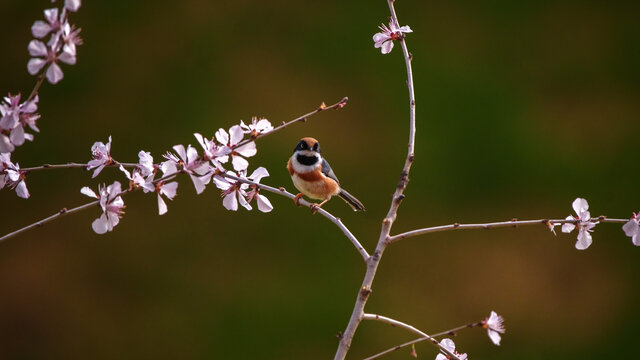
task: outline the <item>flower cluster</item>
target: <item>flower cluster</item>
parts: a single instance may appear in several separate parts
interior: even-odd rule
[[[398,27],[393,20],[390,20],[388,28],[385,24],[379,25],[380,32],[373,35],[374,47],[381,49],[382,54],[386,54],[390,53],[394,45],[393,41],[404,39],[406,33],[411,33],[412,31],[409,26],[406,25],[401,27]]]
[[[590,214],[588,210],[589,206],[586,200],[582,198],[578,198],[573,201],[572,207],[578,216],[567,216],[566,220],[577,220],[576,223],[566,223],[562,225],[562,232],[569,233],[577,227],[578,231],[577,241],[575,245],[576,249],[581,250],[587,249],[592,244],[592,238],[591,233],[598,222],[592,222]]]
[[[0,152],[9,153],[14,151],[16,146],[21,146],[25,140],[33,141],[33,134],[24,132],[27,126],[34,131],[39,132],[35,122],[41,117],[36,112],[38,108],[38,95],[21,103],[21,94],[13,96],[10,93],[0,104]]]
[[[177,194],[178,182],[172,180],[181,173],[189,176],[198,194],[202,193],[211,182],[222,191],[223,205],[227,210],[238,211],[238,204],[248,210],[252,209],[251,202],[255,201],[258,209],[263,212],[270,212],[273,208],[268,198],[260,193],[260,180],[270,174],[264,167],[257,168],[247,177],[248,158],[258,153],[253,139],[274,129],[268,120],[254,118],[250,124],[233,125],[229,130],[219,129],[212,138],[207,138],[198,133],[193,134],[202,148],[202,154],[198,154],[198,149],[190,145],[185,146],[181,144],[173,146],[173,150],[163,155],[164,161],[156,164],[150,152],[140,151],[138,155],[140,161],[136,164],[124,164],[133,168],[130,172],[124,165],[117,162],[111,157],[111,136],[107,143],[97,142],[91,147],[92,159],[87,165],[87,170],[94,170],[93,177],[97,176],[106,166],[117,165],[129,181],[129,190],[141,189],[146,193],[157,193],[158,213],[163,216],[168,210],[164,197],[172,201]],[[110,231],[118,224],[124,204],[121,198],[120,183],[116,182],[108,187],[100,189],[100,197],[85,186],[81,191],[86,195],[99,199],[104,214],[93,223],[93,230],[100,234]],[[230,162],[233,170],[228,170],[223,166]]]
[[[41,20],[35,21],[31,28],[32,33],[35,38],[28,45],[28,51],[32,57],[27,64],[27,70],[31,75],[44,74],[50,83],[57,84],[64,76],[58,62],[62,62],[71,65],[76,64],[76,46],[83,44],[79,34],[81,30],[69,24],[68,13],[77,11],[81,4],[81,0],[66,0],[61,10],[57,8],[44,10],[45,21]],[[0,153],[9,153],[14,151],[16,146],[21,146],[26,140],[33,141],[33,134],[24,132],[27,126],[36,132],[40,132],[35,122],[41,117],[36,113],[39,99],[37,93],[42,80],[40,80],[27,100],[21,103],[21,94],[15,95],[9,94],[0,104]]]
[[[12,163],[10,158],[11,154],[9,153],[0,153],[0,189],[7,187],[15,190],[17,195],[22,198],[29,198],[30,195],[26,185],[24,174],[20,170],[19,165]]]
[[[103,213],[101,216],[92,223],[92,227],[95,232],[99,234],[103,234],[112,230],[119,222],[121,215],[124,214],[123,210],[125,206],[121,194],[122,194],[121,185],[117,180],[114,183],[106,187],[105,186],[99,187],[99,195],[98,195],[88,187],[84,187],[81,189],[81,193],[94,198],[99,199],[99,204],[102,209]]]
[[[45,21],[39,20],[34,22],[31,28],[34,37],[41,40],[33,40],[29,43],[28,48],[30,54],[33,58],[29,60],[27,66],[28,72],[32,75],[39,74],[43,68],[46,68],[45,73],[46,77],[51,84],[55,84],[62,80],[64,74],[58,63],[62,62],[73,66],[76,62],[76,47],[82,44],[82,40],[79,35],[81,30],[69,24],[68,17],[68,12],[73,12],[77,11],[81,4],[80,0],[66,0],[62,10],[55,8],[44,10]],[[48,35],[49,37],[48,42],[43,42]]]

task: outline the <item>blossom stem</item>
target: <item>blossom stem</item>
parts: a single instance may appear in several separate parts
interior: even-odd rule
[[[294,119],[287,122],[283,122],[278,126],[274,127],[271,131],[258,135],[252,138],[246,139],[238,143],[235,147],[240,147],[248,143],[272,134],[278,131],[283,129],[292,124],[298,122],[306,122],[308,117],[309,117],[323,111],[333,109],[339,109],[343,107],[347,104],[348,98],[349,97],[345,97],[338,102],[328,106],[323,103],[315,110],[300,116]]]
[[[580,219],[550,219],[522,220],[513,219],[509,221],[474,224],[461,224],[457,223],[446,225],[437,226],[418,229],[391,236],[388,241],[391,243],[404,239],[430,233],[452,230],[471,229],[488,229],[504,227],[515,227],[529,225],[543,225],[547,226],[552,225],[556,225],[568,223],[576,223],[580,221]],[[601,216],[590,219],[594,222],[597,221],[603,223],[625,223],[629,221],[628,219],[618,219],[608,218],[605,216]]]
[[[43,71],[39,76],[35,85],[27,100],[25,101],[27,102],[31,101],[37,95],[39,91],[39,89],[43,83],[46,76],[46,71]]]
[[[395,189],[388,212],[383,220],[379,237],[375,250],[368,260],[365,274],[357,295],[353,310],[347,326],[340,339],[338,348],[333,360],[344,360],[352,342],[355,333],[364,315],[364,308],[372,290],[372,285],[382,255],[388,244],[388,239],[400,205],[405,196],[404,191],[408,185],[410,168],[414,160],[415,148],[416,118],[414,83],[411,63],[412,57],[408,50],[404,37],[399,39],[405,61],[407,76],[406,84],[408,88],[409,102],[409,131],[408,150],[400,177]],[[399,24],[394,6],[394,0],[386,0],[391,14],[391,20],[399,28]]]
[[[71,209],[64,208],[52,215],[34,223],[24,227],[0,237],[0,242],[20,234],[28,230],[38,227],[43,226],[44,224],[66,215],[90,208],[99,204],[99,200],[96,200]]]
[[[34,171],[52,169],[78,168],[87,168],[89,164],[83,163],[76,163],[71,162],[64,164],[44,164],[40,166],[25,168],[20,169],[21,172],[26,173]],[[121,163],[114,160],[114,162],[110,164],[105,165],[105,167],[118,167],[121,165],[125,167],[134,167],[140,165],[135,163]]]
[[[379,358],[385,355],[398,350],[417,343],[428,340],[434,341],[431,339],[438,337],[447,335],[451,336],[455,335],[458,331],[469,328],[478,327],[482,326],[482,322],[478,322],[476,323],[471,323],[434,334],[430,336],[424,336],[414,340],[401,344],[389,349],[366,358],[363,360],[371,360]]]
[[[411,325],[401,322],[391,318],[380,315],[366,313],[362,315],[362,320],[373,320],[383,322],[391,325],[391,326],[403,328],[421,336],[425,339],[427,339],[444,353],[447,354],[450,359],[454,359],[459,360],[457,356],[447,349],[441,345],[439,343],[434,337],[427,334]]]
[[[62,216],[73,213],[90,208],[94,206],[99,205],[99,200],[96,200],[68,210],[69,209],[64,208],[52,215],[43,219],[0,237],[0,242],[20,234],[26,231],[34,228],[39,227]],[[174,173],[157,179],[152,182],[154,184],[164,181],[170,180],[176,177],[178,175]],[[140,189],[141,188],[134,188],[125,190],[113,197],[122,196],[133,191]]]
[[[356,249],[361,255],[366,264],[370,256],[357,239],[338,217],[336,217],[327,211],[321,208],[317,208],[317,212],[328,219],[336,225],[352,243]],[[295,199],[295,195],[289,192],[283,187],[277,188],[255,182],[228,174],[218,174],[221,176],[237,181],[251,185],[257,186],[261,189],[293,199]],[[313,203],[307,201],[301,198],[297,203],[308,208],[312,207]]]

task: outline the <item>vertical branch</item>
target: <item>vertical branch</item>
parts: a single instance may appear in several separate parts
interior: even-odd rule
[[[414,87],[411,63],[412,57],[409,52],[404,38],[400,38],[399,41],[403,52],[407,73],[407,85],[409,93],[409,132],[408,151],[400,177],[393,196],[389,210],[383,221],[379,238],[375,251],[368,259],[366,272],[361,286],[348,324],[340,339],[340,342],[334,360],[344,360],[351,345],[353,337],[358,326],[363,319],[364,315],[364,307],[372,290],[371,287],[382,255],[386,247],[389,243],[391,229],[393,224],[397,217],[397,212],[401,202],[404,198],[404,191],[408,185],[410,168],[414,160],[415,136],[416,129],[415,120],[415,100]],[[399,24],[394,7],[394,0],[387,0],[391,15],[391,20],[399,28]]]

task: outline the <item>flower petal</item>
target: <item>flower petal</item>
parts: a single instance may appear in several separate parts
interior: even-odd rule
[[[20,197],[26,199],[30,197],[30,195],[25,182],[24,179],[17,184],[15,191],[16,189],[16,195]]]
[[[92,229],[98,234],[103,234],[107,232],[108,230],[108,220],[106,214],[103,213],[101,216],[92,223]]]
[[[243,139],[244,135],[244,133],[240,125],[234,125],[229,129],[230,139],[230,145],[233,146],[237,144]]]
[[[31,56],[36,57],[43,57],[47,56],[47,49],[46,45],[42,42],[37,40],[32,40],[28,45],[28,50]]]
[[[47,78],[51,84],[56,84],[63,79],[64,74],[63,73],[60,67],[57,63],[55,63],[55,62],[51,64],[47,70],[46,75]]]
[[[168,198],[172,200],[177,194],[178,182],[174,182],[176,181],[162,185],[160,192],[160,193],[164,195]]]
[[[158,203],[159,215],[163,215],[164,214],[168,211],[167,206],[165,202],[160,194],[158,194]]]
[[[235,194],[235,191],[226,195],[223,200],[223,206],[228,210],[233,211],[237,211],[238,207],[238,205]]]
[[[591,234],[587,231],[583,229],[580,229],[578,234],[577,241],[575,245],[576,249],[580,250],[584,250],[588,248],[591,244],[592,242],[592,238]]]
[[[49,24],[43,21],[39,20],[35,21],[31,28],[33,36],[37,38],[41,38],[47,35],[51,30],[51,28]]]
[[[588,210],[589,206],[587,202],[584,198],[576,198],[572,204],[572,206],[576,214],[577,214],[580,218],[582,213]]]
[[[81,188],[80,192],[85,195],[91,197],[98,199],[99,198],[93,190],[86,186]]]
[[[566,223],[562,225],[562,232],[565,233],[569,233],[575,229],[575,224],[571,223]],[[576,219],[572,216],[568,216],[564,219],[567,220],[574,220]]]
[[[235,149],[235,151],[243,156],[247,157],[251,157],[255,155],[257,152],[256,146],[255,142],[250,142],[246,144]]]
[[[257,200],[256,198],[258,208],[260,211],[265,213],[269,212],[273,210],[273,206],[272,205],[266,196],[259,194],[258,193]]]
[[[382,54],[386,54],[390,53],[393,48],[394,44],[392,40],[391,40],[384,42],[381,46],[381,50]]]
[[[235,155],[237,156],[232,156],[232,163],[235,170],[238,171],[246,170],[248,166],[248,161],[240,156]]]
[[[30,75],[35,75],[44,67],[47,62],[43,59],[39,58],[34,58],[30,59],[27,65],[28,71]]]
[[[632,237],[637,235],[640,229],[640,227],[638,223],[635,219],[632,219],[623,225],[622,229],[625,233],[626,236]]]

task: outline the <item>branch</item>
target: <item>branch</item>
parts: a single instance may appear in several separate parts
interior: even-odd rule
[[[336,217],[327,211],[321,208],[317,208],[317,212],[328,219],[336,225],[352,243],[356,249],[361,255],[366,263],[370,256],[354,235],[350,231],[342,222],[340,218]],[[221,176],[251,185],[257,186],[261,189],[293,199],[295,199],[295,195],[289,192],[283,187],[276,188],[231,175],[227,174],[218,174]],[[301,198],[297,201],[300,205],[309,208],[314,204]]]
[[[450,359],[460,360],[457,356],[447,349],[441,345],[439,343],[434,337],[429,335],[414,327],[405,323],[383,316],[375,314],[364,314],[361,320],[374,320],[383,322],[395,327],[400,327],[410,331],[419,335],[426,339],[430,340],[430,342],[440,349],[443,353],[447,354]]]
[[[551,219],[521,220],[513,219],[509,221],[487,223],[475,224],[461,224],[457,223],[446,225],[437,226],[418,229],[406,232],[396,235],[390,237],[388,242],[392,243],[404,239],[430,233],[452,230],[465,229],[488,229],[504,227],[515,227],[527,225],[544,225],[548,227],[568,223],[576,223],[580,221],[579,219]],[[611,219],[604,216],[600,216],[595,218],[591,218],[591,221],[598,221],[602,223],[621,223],[623,224],[629,221],[628,219]]]
[[[240,147],[248,143],[267,136],[272,134],[287,127],[294,123],[299,122],[305,122],[308,120],[307,118],[318,113],[326,110],[343,108],[347,103],[349,97],[345,97],[338,102],[328,106],[323,102],[321,104],[317,109],[287,122],[283,122],[272,130],[268,132],[260,134],[251,138],[243,140],[236,145],[236,147]]]
[[[257,140],[281,130],[290,125],[297,122],[306,122],[309,117],[323,111],[333,109],[339,109],[347,105],[348,97],[345,97],[338,102],[331,105],[327,106],[323,102],[317,109],[286,122],[283,121],[280,125],[276,127],[271,131],[246,139],[237,144],[236,147],[240,147],[250,142],[254,142]],[[40,166],[20,169],[21,173],[26,173],[34,171],[52,169],[75,168],[87,168],[87,164],[70,162],[65,164],[57,164],[53,165],[49,164],[44,164]],[[138,165],[134,163],[121,163],[115,160],[111,163],[104,166],[109,167],[118,167],[121,165],[125,167],[134,167]],[[39,87],[40,81],[34,89],[34,93]]]
[[[427,340],[446,335],[455,336],[456,332],[465,329],[475,327],[481,327],[483,323],[479,322],[477,323],[471,323],[461,326],[428,336],[424,336],[420,338],[410,341],[386,350],[369,357],[363,360],[371,360],[379,358],[387,354],[408,346]]]
[[[44,224],[54,220],[62,216],[84,210],[100,204],[100,200],[96,200],[68,210],[64,208],[52,215],[43,219],[0,237],[0,242],[20,234],[36,227],[43,226]],[[151,183],[155,184],[175,178],[179,173],[174,173],[162,177],[155,180]],[[141,189],[139,186],[134,188],[130,188],[121,192],[121,193],[114,197],[122,196],[128,193]]]
[[[408,152],[406,157],[401,175],[392,198],[390,208],[386,216],[382,222],[381,230],[375,251],[367,261],[367,269],[362,283],[348,324],[340,339],[339,345],[333,360],[344,360],[350,347],[355,333],[364,313],[364,308],[370,294],[373,281],[382,255],[387,245],[390,232],[393,224],[397,216],[397,212],[400,205],[405,196],[404,191],[408,185],[410,168],[414,160],[416,121],[414,85],[411,62],[412,56],[409,52],[404,38],[400,38],[399,41],[402,49],[406,67],[407,77],[406,83],[408,88],[409,96],[409,129]],[[391,21],[400,28],[394,6],[394,0],[387,0],[388,5],[391,15]]]
[[[38,93],[39,89],[43,83],[44,80],[46,76],[46,71],[43,71],[38,77],[37,81],[28,98],[26,101],[27,102],[31,101]]]
[[[89,203],[84,204],[80,206],[70,209],[63,208],[55,214],[41,220],[0,237],[0,242],[10,238],[18,235],[24,232],[33,228],[43,226],[44,224],[54,220],[60,217],[86,209],[94,206],[99,204],[99,200],[96,200]]]
[[[20,172],[25,173],[41,170],[54,169],[80,168],[86,169],[89,165],[85,163],[78,163],[70,162],[63,164],[44,164],[36,167],[24,168],[20,169]],[[105,167],[118,167],[121,165],[125,167],[135,167],[139,165],[135,163],[123,163],[113,160],[114,161],[108,164],[105,164]]]

